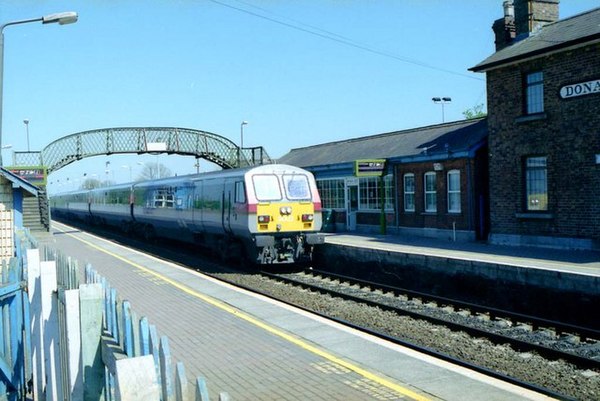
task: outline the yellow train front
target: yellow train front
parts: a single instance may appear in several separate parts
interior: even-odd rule
[[[254,248],[251,257],[259,264],[288,263],[301,263],[311,260],[314,245],[324,243],[324,236],[319,232],[322,224],[321,211],[321,203],[314,178],[311,173],[296,167],[285,165],[267,165],[249,170],[245,175],[245,183],[247,199],[247,226],[250,232]]]

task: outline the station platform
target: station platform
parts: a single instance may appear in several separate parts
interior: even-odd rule
[[[455,242],[447,240],[391,235],[340,233],[326,236],[325,243],[315,254],[316,265],[329,272],[403,288],[499,309],[600,330],[600,321],[596,318],[598,305],[600,301],[600,252],[588,251],[494,245],[476,242]]]
[[[121,298],[129,300],[138,316],[147,316],[160,334],[168,336],[174,360],[184,362],[188,378],[204,375],[212,398],[222,391],[228,392],[232,400],[523,400],[547,400],[547,397],[384,341],[272,300],[219,282],[199,273],[58,223],[53,223],[53,231],[40,243],[50,245],[82,263],[89,263],[116,288]]]
[[[387,252],[393,252],[476,262],[493,263],[499,265],[536,269],[556,270],[562,272],[600,277],[600,252],[596,251],[558,249],[535,247],[495,245],[482,242],[462,242],[413,236],[348,233],[326,234],[326,243],[338,245],[372,249]]]

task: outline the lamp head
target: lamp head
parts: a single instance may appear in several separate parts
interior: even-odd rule
[[[53,23],[59,23],[60,25],[64,25],[73,23],[77,22],[78,18],[78,13],[70,11],[72,12],[65,12],[50,14],[42,17],[42,24]]]

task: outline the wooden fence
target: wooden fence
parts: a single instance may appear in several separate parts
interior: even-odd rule
[[[131,401],[208,401],[209,396],[204,378],[198,377],[195,381],[195,392],[192,396],[183,364],[172,359],[167,336],[159,337],[155,326],[149,323],[146,317],[138,319],[129,302],[119,298],[115,289],[89,265],[84,268],[84,283],[80,284],[80,270],[76,262],[50,249],[44,249],[43,256],[38,249],[27,249],[24,255],[28,274],[27,283],[31,317],[32,394],[35,400],[60,401],[110,401],[114,400]],[[228,393],[219,393],[219,401],[229,400]]]
[[[9,401],[26,399],[28,386],[32,376],[31,353],[31,342],[29,329],[30,311],[25,281],[26,266],[23,265],[22,250],[32,246],[28,237],[16,237],[14,248],[17,256],[10,259],[8,263],[2,261],[0,276],[0,399]]]

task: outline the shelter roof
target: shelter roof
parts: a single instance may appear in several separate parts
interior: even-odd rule
[[[481,143],[488,136],[487,123],[487,118],[479,118],[392,132],[293,149],[281,158],[277,162],[303,167],[318,166],[351,162],[362,159],[387,159],[417,156],[430,156],[434,158],[435,154],[445,154],[471,151]]]
[[[20,177],[8,170],[0,166],[0,175],[2,176],[12,183],[13,188],[21,188],[33,196],[38,196],[38,187],[30,183],[26,180]]]

